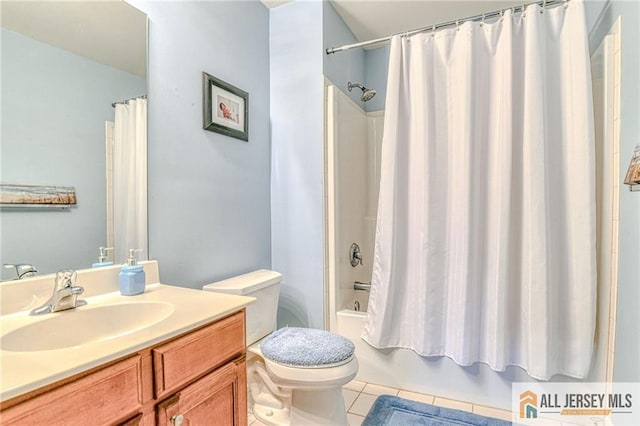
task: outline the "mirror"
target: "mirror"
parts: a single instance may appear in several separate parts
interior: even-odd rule
[[[0,5],[1,90],[0,180],[2,184],[71,186],[75,188],[77,204],[69,209],[11,207],[0,209],[0,264],[28,263],[35,266],[40,274],[51,273],[63,268],[84,269],[97,261],[98,247],[107,245],[107,196],[107,122],[114,122],[114,103],[146,94],[147,16],[124,1],[93,2],[89,1],[2,1]],[[15,269],[0,268],[0,279],[7,280],[17,278]]]

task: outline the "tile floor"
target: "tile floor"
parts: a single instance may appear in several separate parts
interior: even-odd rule
[[[392,395],[411,400],[432,404],[438,406],[472,412],[481,415],[511,421],[511,412],[504,410],[439,397],[431,395],[416,393],[396,388],[392,388],[353,380],[343,387],[343,395],[348,418],[349,426],[359,426],[362,422],[378,396],[383,394]],[[250,413],[248,422],[250,426],[263,426],[263,423],[259,421]]]

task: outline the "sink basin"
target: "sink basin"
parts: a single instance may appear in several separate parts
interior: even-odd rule
[[[23,352],[54,350],[82,345],[87,343],[106,340],[132,333],[148,327],[160,322],[170,316],[174,310],[174,306],[169,302],[141,302],[121,303],[109,305],[87,306],[51,314],[46,314],[41,317],[31,317],[35,321],[9,332],[0,339],[0,349],[4,351]]]

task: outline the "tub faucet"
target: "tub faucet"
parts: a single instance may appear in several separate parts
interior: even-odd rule
[[[30,315],[38,315],[76,308],[76,307],[86,305],[86,301],[82,300],[77,301],[77,297],[84,292],[84,288],[75,285],[77,273],[73,270],[62,270],[57,272],[55,280],[55,285],[52,296],[46,303],[39,307],[32,310]]]
[[[367,292],[370,292],[371,287],[371,283],[370,282],[366,282],[354,281],[354,290],[363,290]]]

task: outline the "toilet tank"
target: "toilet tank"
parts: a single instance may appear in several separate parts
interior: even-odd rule
[[[255,302],[246,307],[246,342],[247,346],[251,345],[272,332],[276,329],[277,312],[279,288],[282,276],[279,272],[268,270],[259,270],[202,286],[204,291],[208,291],[247,296],[256,298]]]

